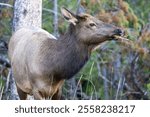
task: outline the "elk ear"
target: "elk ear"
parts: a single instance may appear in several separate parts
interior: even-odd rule
[[[70,11],[67,9],[63,7],[61,9],[62,16],[63,15],[66,20],[74,25],[76,25],[76,24],[78,21],[75,14]]]

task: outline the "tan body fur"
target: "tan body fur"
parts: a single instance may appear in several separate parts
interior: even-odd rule
[[[9,45],[13,45],[11,46],[9,46],[10,53],[9,55],[12,62],[13,73],[14,73],[15,78],[17,86],[23,91],[29,94],[40,95],[37,93],[42,92],[44,92],[44,94],[52,95],[57,92],[54,90],[61,86],[63,82],[63,80],[61,80],[60,83],[56,82],[59,84],[55,84],[55,80],[52,78],[48,78],[51,76],[43,76],[43,74],[41,72],[43,68],[39,65],[40,59],[38,54],[32,54],[35,53],[42,53],[40,49],[40,47],[45,47],[42,45],[42,41],[44,45],[44,42],[45,40],[49,39],[53,42],[55,43],[56,39],[52,37],[46,33],[42,32],[44,31],[39,31],[27,29],[21,29],[16,33],[14,34],[10,41]],[[13,65],[14,64],[18,65],[17,66]],[[36,80],[33,78],[36,77]],[[55,45],[54,44],[50,43],[53,45]],[[43,98],[45,97],[43,96],[42,96]]]

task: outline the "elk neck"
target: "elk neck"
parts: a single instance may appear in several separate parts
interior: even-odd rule
[[[79,35],[74,32],[76,32],[73,26],[69,26],[69,28],[67,32],[57,41],[59,41],[59,45],[61,45],[62,56],[61,59],[62,61],[63,59],[62,63],[63,61],[62,68],[64,69],[63,72],[64,72],[62,77],[64,77],[68,79],[69,78],[70,78],[80,70],[85,64],[88,60],[90,56],[90,52],[88,50],[88,46],[82,43],[82,42],[78,36]]]

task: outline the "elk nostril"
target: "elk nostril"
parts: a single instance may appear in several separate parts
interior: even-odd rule
[[[121,36],[125,33],[120,29],[116,29],[115,31],[114,29],[114,33],[120,36]]]

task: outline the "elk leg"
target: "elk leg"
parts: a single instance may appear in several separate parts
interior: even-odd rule
[[[54,95],[53,95],[51,99],[54,100],[60,100],[61,99],[61,95],[62,93],[61,89],[58,89]]]
[[[62,95],[62,86],[64,82],[64,80],[63,80],[59,81],[59,83],[57,85],[57,90],[54,94],[51,99],[54,100],[59,100],[63,99],[61,93]]]
[[[26,100],[27,98],[27,93],[23,92],[17,85],[17,90],[20,100]]]
[[[35,100],[44,100],[46,98],[43,98],[42,93],[39,91],[34,91],[33,94]]]

